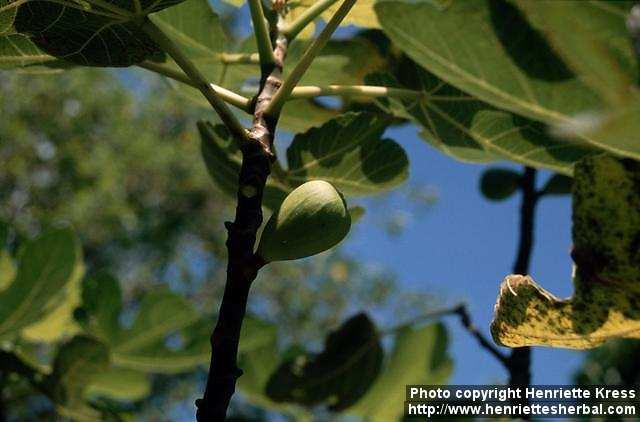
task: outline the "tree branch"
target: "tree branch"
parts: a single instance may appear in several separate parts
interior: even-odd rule
[[[198,85],[185,74],[167,66],[151,61],[146,61],[138,64],[138,66],[145,69],[185,84],[193,87],[197,89]],[[218,96],[226,102],[245,112],[250,113],[252,112],[252,105],[251,100],[230,90],[214,84],[210,84],[211,88],[216,92]]]
[[[202,93],[217,113],[222,121],[234,136],[241,144],[248,140],[246,129],[240,123],[204,76],[192,62],[183,53],[163,31],[149,19],[145,18],[141,25],[141,29],[152,39],[166,52],[171,56],[176,63],[191,80]]]
[[[520,187],[522,194],[520,213],[519,245],[516,260],[513,267],[513,274],[527,275],[529,269],[534,240],[535,209],[540,196],[536,190],[536,170],[530,167],[526,167],[522,178]],[[509,386],[529,386],[531,383],[530,365],[531,361],[531,347],[513,348],[506,365],[509,375]],[[520,404],[527,404],[528,400],[524,399]]]
[[[522,195],[520,211],[519,245],[516,258],[513,268],[513,273],[524,275],[528,272],[534,240],[535,207],[541,195],[536,190],[536,170],[526,166],[520,184]],[[471,321],[468,311],[464,306],[460,306],[457,311],[462,324],[477,340],[481,347],[494,356],[505,368],[509,374],[509,386],[514,387],[530,386],[531,381],[530,367],[531,355],[531,348],[525,347],[512,349],[510,355],[505,355],[476,328]],[[515,399],[513,404],[528,404],[528,399]]]
[[[315,58],[326,44],[339,25],[354,5],[357,0],[345,0],[319,35],[305,52],[300,60],[278,90],[265,111],[266,115],[278,116],[285,102],[288,98]]]
[[[338,0],[318,0],[313,5],[308,8],[292,22],[284,27],[282,31],[289,41],[293,40],[303,29],[317,18],[325,11],[334,4]]]
[[[263,222],[262,209],[262,199],[266,182],[271,170],[271,163],[275,156],[273,152],[273,143],[278,116],[266,116],[265,111],[282,82],[282,70],[287,48],[287,39],[280,34],[276,39],[274,53],[274,64],[268,72],[263,71],[259,93],[255,101],[254,119],[248,142],[241,144],[242,160],[239,182],[235,220],[225,224],[228,231],[227,247],[228,251],[227,279],[216,326],[211,337],[212,354],[207,382],[203,398],[196,401],[198,421],[223,421],[235,389],[237,379],[242,373],[237,364],[237,355],[241,329],[246,310],[250,287],[264,263],[254,253],[257,232]]]

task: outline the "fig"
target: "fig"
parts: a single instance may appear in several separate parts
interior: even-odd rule
[[[351,218],[344,198],[330,183],[319,180],[304,183],[291,192],[274,212],[267,223],[262,233],[256,254],[266,262],[293,260],[311,256],[330,249],[344,239],[349,231],[351,224]]]

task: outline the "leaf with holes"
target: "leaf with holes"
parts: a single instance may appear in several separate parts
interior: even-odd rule
[[[347,408],[357,401],[367,390],[378,375],[382,365],[383,351],[378,333],[372,321],[364,314],[358,314],[344,323],[327,337],[324,349],[319,355],[301,353],[282,363],[272,375],[266,387],[267,395],[276,402],[294,402],[308,407],[327,403],[331,410],[338,411]]]
[[[319,179],[329,182],[346,195],[369,195],[383,192],[397,186],[408,178],[408,158],[402,147],[392,140],[381,138],[391,120],[387,118],[373,113],[346,113],[318,128],[313,128],[304,133],[296,135],[287,153],[289,167],[286,177],[292,183],[299,185],[309,180]]]
[[[494,339],[500,344],[512,347],[539,345],[584,349],[598,346],[608,339],[624,337],[640,339],[640,250],[638,246],[640,237],[640,195],[640,163],[604,156],[586,159],[576,166],[573,190],[573,258],[576,265],[574,280],[574,293],[569,299],[559,299],[534,282],[530,276],[514,275],[506,277],[501,287],[491,328]]]
[[[88,66],[112,66],[116,67],[129,66],[150,58],[159,57],[162,53],[159,48],[140,28],[138,23],[141,17],[180,3],[181,0],[88,0],[82,3],[68,0],[57,1],[43,0],[28,0],[24,2],[11,2],[7,0],[0,0],[0,13],[15,10],[15,15],[11,26],[15,32],[29,36],[34,45],[44,53],[71,63]]]

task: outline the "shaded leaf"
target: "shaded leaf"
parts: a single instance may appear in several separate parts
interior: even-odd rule
[[[314,355],[301,354],[281,364],[271,377],[266,387],[267,395],[276,402],[293,402],[308,406],[328,403],[331,410],[337,411],[347,408],[355,402],[365,393],[379,373],[383,358],[383,351],[377,331],[372,321],[364,314],[358,314],[348,320],[327,337],[324,349],[320,354]]]
[[[180,2],[180,0],[162,0],[102,1],[88,0],[83,4],[70,1],[33,0],[22,3],[2,0],[0,6],[7,10],[17,8],[13,26],[18,33],[28,35],[37,48],[49,55],[73,63],[89,66],[129,66],[150,58],[158,56],[161,52],[157,45],[141,30],[135,21],[141,16],[156,12]]]
[[[13,282],[4,290],[0,294],[0,337],[14,334],[18,331],[42,318],[59,304],[64,295],[65,286],[73,280],[73,276],[80,258],[80,252],[78,243],[72,231],[68,229],[58,229],[42,235],[34,240],[27,242],[18,254],[18,270]]]
[[[271,376],[278,366],[281,357],[277,345],[277,339],[275,327],[271,323],[271,328],[266,330],[271,334],[267,341],[263,342],[257,347],[243,350],[242,343],[242,338],[240,343],[239,366],[243,372],[237,383],[238,389],[246,399],[255,405],[274,411],[295,416],[306,417],[310,416],[301,408],[290,404],[282,403],[278,403],[270,399],[266,393],[266,386]],[[242,336],[246,338],[246,336],[243,332]]]
[[[76,317],[86,330],[99,336],[101,340],[108,344],[112,352],[112,363],[118,367],[144,372],[178,373],[183,372],[208,361],[210,356],[209,338],[211,327],[211,322],[202,318],[186,299],[165,289],[154,290],[146,294],[140,302],[138,311],[130,328],[123,328],[119,322],[122,305],[121,293],[117,281],[107,274],[100,274],[87,280],[83,285],[83,308],[76,311]]]
[[[109,350],[104,344],[90,337],[84,336],[77,336],[60,346],[54,359],[52,372],[47,378],[46,382],[50,389],[52,399],[58,406],[58,410],[62,415],[81,420],[89,420],[98,416],[97,412],[88,406],[84,400],[84,395],[88,386],[96,375],[107,370],[109,363]]]
[[[497,343],[513,347],[529,345],[545,345],[554,347],[587,348],[598,346],[608,339],[620,337],[640,338],[640,248],[638,244],[640,237],[640,195],[640,163],[629,160],[619,160],[609,157],[598,157],[585,160],[576,166],[573,191],[573,236],[574,248],[572,256],[576,264],[573,296],[567,299],[559,299],[538,285],[528,276],[515,275],[507,276],[502,284],[491,329]]]
[[[452,372],[452,362],[447,355],[447,333],[445,327],[441,324],[433,324],[422,327],[406,327],[397,332],[393,350],[382,372],[368,391],[355,405],[347,409],[348,413],[356,414],[373,421],[387,421],[398,420],[404,413],[403,407],[406,385],[413,384],[425,384],[434,385],[445,384]]]
[[[480,184],[480,189],[483,195],[488,199],[495,201],[500,201],[506,199],[518,190],[522,177],[522,175],[509,169],[495,168],[487,170],[482,174]]]
[[[368,195],[382,192],[403,183],[408,176],[408,158],[402,147],[392,140],[381,138],[389,122],[388,118],[369,113],[348,113],[330,121],[319,128],[313,128],[303,134],[297,134],[287,152],[289,168],[286,179],[298,185],[310,180],[317,179],[328,181],[346,195]]]
[[[541,194],[546,195],[560,195],[571,194],[572,190],[573,178],[562,175],[556,174],[549,179],[541,191]]]
[[[116,400],[133,401],[141,400],[148,396],[151,392],[151,382],[148,375],[141,372],[113,367],[103,372],[100,372],[93,377],[86,391],[86,396],[91,397],[105,397]]]

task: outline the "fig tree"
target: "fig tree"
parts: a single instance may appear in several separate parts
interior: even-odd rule
[[[267,223],[260,239],[257,254],[266,262],[293,260],[311,256],[327,250],[338,244],[348,234],[351,224],[351,219],[343,196],[328,182],[317,180],[304,183],[289,194],[277,210],[276,209]]]

